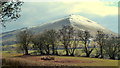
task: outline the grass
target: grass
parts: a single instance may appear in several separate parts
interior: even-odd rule
[[[43,66],[47,65],[50,66],[54,66],[58,64],[48,63],[41,62],[28,60],[21,58],[3,58],[2,60],[3,64],[9,65],[12,66]]]
[[[22,56],[24,55],[16,52],[15,51],[15,50],[11,51],[2,51],[2,55],[3,65],[7,66],[6,65],[10,66],[8,65],[12,66],[98,66],[97,68],[101,66],[104,66],[107,68],[108,68],[112,67],[115,68],[115,67],[112,66],[118,66],[118,62],[119,62],[118,60],[102,59],[94,58],[80,57],[64,56],[55,56],[54,55],[55,59],[54,61],[41,61],[40,58],[44,56]],[[82,52],[82,49],[76,49],[75,51],[75,55],[78,56],[84,56],[85,54],[86,53]],[[65,55],[65,51],[63,50],[58,50],[58,54],[61,55]],[[29,53],[31,53],[35,51],[36,50],[29,50]],[[95,50],[93,50],[92,55],[95,55]],[[10,45],[14,47],[17,45]],[[106,67],[107,66],[109,66],[111,67],[107,67]],[[19,56],[21,57],[16,57]],[[95,67],[91,67],[93,68]]]
[[[62,58],[74,60],[83,61],[80,63],[75,64],[73,63],[75,66],[118,66],[118,60],[102,59],[94,58],[78,57],[68,57],[62,56],[58,56],[56,57]]]
[[[17,54],[5,54],[5,52],[2,60],[5,62],[3,62],[6,66],[6,64],[9,65],[15,66],[13,65],[18,66],[106,66],[104,67],[108,66],[112,67],[110,66],[118,66],[118,62],[120,61],[117,60],[104,59],[92,58],[82,57],[78,57],[64,56],[52,56],[55,57],[55,60],[49,61],[42,61],[40,58],[44,56],[22,56],[24,55],[17,53],[19,54],[15,53]],[[20,57],[17,57],[18,56]]]

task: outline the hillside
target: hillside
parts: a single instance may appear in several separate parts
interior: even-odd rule
[[[69,16],[68,17],[56,20],[42,25],[37,25],[39,26],[29,28],[29,30],[30,30],[36,33],[43,32],[44,30],[53,29],[57,30],[62,28],[62,27],[66,25],[70,25],[74,27],[76,29],[86,30],[90,31],[93,36],[95,36],[97,30],[101,30],[108,34],[112,34],[116,35],[117,34],[111,31],[99,24],[87,18],[83,17],[79,15],[71,15]],[[12,31],[7,32],[0,34],[0,39],[2,39],[2,42],[0,42],[1,43],[4,45],[9,45],[14,44],[16,40],[15,41],[16,37],[16,34],[20,31],[24,29],[25,28],[20,28],[22,29],[19,29]]]

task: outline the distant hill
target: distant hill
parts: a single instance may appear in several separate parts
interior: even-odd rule
[[[97,30],[101,30],[108,34],[110,34],[117,35],[117,34],[111,31],[99,24],[87,18],[83,17],[79,15],[71,15],[65,18],[59,19],[45,24],[34,27],[28,28],[30,30],[34,32],[35,33],[43,32],[44,30],[53,29],[57,30],[62,28],[62,27],[66,25],[70,25],[74,27],[76,29],[86,30],[90,31],[91,34],[95,36]],[[10,45],[15,43],[16,41],[16,34],[20,31],[26,28],[21,28],[23,29],[19,29],[12,31],[7,32],[0,34],[0,40],[2,37],[2,42],[0,42],[1,43],[4,45]]]

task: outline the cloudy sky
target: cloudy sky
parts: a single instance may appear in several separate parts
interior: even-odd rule
[[[69,0],[69,3],[68,0],[61,1],[56,0],[52,1],[44,1],[44,2],[41,0],[29,0],[29,2],[26,0],[25,1],[25,2],[22,7],[21,16],[17,21],[13,21],[6,24],[7,28],[4,28],[2,29],[3,31],[4,32],[12,30],[19,29],[25,27],[29,27],[38,26],[45,23],[61,18],[63,18],[69,16],[71,14],[77,14],[88,18],[98,23],[115,32],[118,32],[118,0],[88,0]]]

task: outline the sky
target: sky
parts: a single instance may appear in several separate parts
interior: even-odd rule
[[[92,20],[111,30],[114,32],[118,33],[118,1],[120,0],[113,0],[115,1],[111,0],[73,0],[75,1],[71,0],[52,0],[54,1],[44,0],[45,1],[41,0],[24,0],[24,3],[22,7],[21,6],[22,10],[20,14],[22,15],[21,16],[18,20],[10,22],[8,22],[6,24],[7,27],[6,28],[2,28],[2,32],[10,31],[12,30],[19,29],[25,27],[31,27],[38,26],[42,24],[47,23],[54,20],[67,17],[68,16],[72,14],[79,15],[80,15],[87,18]]]

